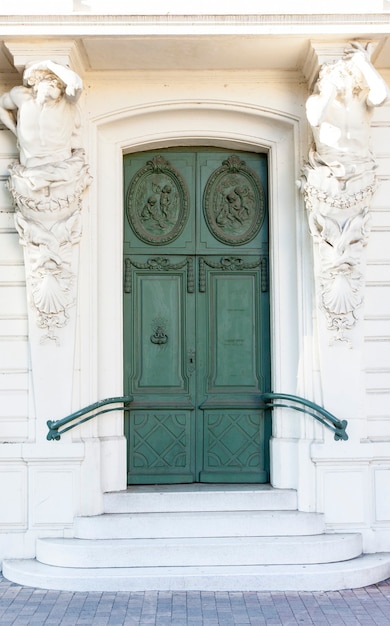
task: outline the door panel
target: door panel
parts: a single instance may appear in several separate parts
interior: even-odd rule
[[[188,363],[190,344],[194,345],[194,321],[195,310],[191,302],[194,298],[193,260],[185,257],[153,257],[141,256],[133,257],[125,256],[125,279],[126,291],[124,301],[125,331],[125,360],[126,384],[135,396],[135,404],[142,402],[151,406],[157,404],[188,403],[188,397],[194,393],[189,389],[191,382],[188,373]]]
[[[254,340],[254,331],[256,327],[256,291],[254,282],[255,276],[229,275],[213,273],[210,278],[210,295],[208,299],[208,315],[210,322],[210,336],[205,342],[210,348],[209,365],[210,369],[209,380],[209,390],[239,393],[243,389],[257,389],[256,360],[256,346]]]
[[[194,482],[195,469],[194,448],[194,417],[192,411],[178,410],[139,410],[135,409],[130,412],[127,425],[127,433],[129,450],[128,461],[128,474],[132,484],[179,483],[187,483]]]
[[[268,456],[265,442],[268,435],[264,413],[257,408],[259,395],[265,384],[263,372],[264,364],[262,352],[262,326],[267,327],[267,320],[263,320],[267,308],[264,304],[266,294],[261,292],[262,257],[225,257],[221,260],[215,256],[201,258],[200,265],[204,274],[203,291],[199,296],[199,303],[197,307],[198,333],[198,345],[203,346],[201,351],[202,369],[205,373],[204,380],[198,375],[197,397],[202,399],[203,420],[204,424],[202,439],[203,464],[199,479],[203,482],[265,482],[267,478]],[[268,360],[268,352],[264,355]]]
[[[263,451],[265,438],[265,422],[263,412],[256,410],[248,411],[240,411],[232,409],[204,411],[203,458],[203,468],[200,474],[200,482],[267,482],[268,478],[267,467],[268,459]]]
[[[181,298],[182,290],[180,276],[163,275],[165,276],[141,277],[136,281],[136,286],[139,297],[136,308],[136,314],[139,321],[139,335],[137,339],[138,346],[135,351],[136,363],[134,391],[142,391],[151,390],[157,387],[160,391],[165,388],[177,391],[185,389],[185,382],[183,376],[183,357],[182,306]]]
[[[193,357],[190,346],[194,346],[194,308],[191,302],[194,298],[193,260],[183,257],[141,256],[125,257],[125,282],[126,288],[124,308],[125,322],[125,368],[127,388],[132,390],[134,401],[126,421],[126,434],[128,442],[128,477],[131,484],[193,482],[195,477],[195,415],[193,401],[195,394],[191,361]]]
[[[125,190],[126,206],[124,256],[124,329],[125,391],[135,397],[127,416],[125,429],[128,442],[128,481],[133,484],[183,482],[264,482],[268,481],[270,416],[258,408],[260,392],[269,388],[268,232],[266,210],[266,161],[265,156],[196,149],[192,151],[170,150],[125,157]]]

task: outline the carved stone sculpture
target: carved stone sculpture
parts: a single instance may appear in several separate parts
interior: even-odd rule
[[[73,247],[81,240],[81,196],[91,180],[81,144],[79,111],[76,104],[82,90],[82,79],[69,68],[50,61],[43,61],[32,65],[25,70],[23,79],[24,85],[15,87],[0,97],[0,120],[17,136],[20,160],[11,164],[9,187],[15,202],[15,222],[25,253],[27,286],[30,303],[36,312],[38,326],[46,332],[43,338],[57,340],[56,331],[68,322],[70,308],[75,304],[77,273]]]
[[[383,104],[388,95],[387,86],[370,62],[369,45],[366,49],[354,42],[340,61],[322,65],[313,95],[308,98],[306,106],[307,118],[312,128],[314,143],[303,171],[300,183],[309,215],[310,231],[319,251],[319,271],[317,276],[321,307],[325,313],[329,329],[335,331],[334,340],[348,341],[347,331],[355,325],[357,319],[356,310],[363,302],[364,273],[363,250],[367,243],[370,227],[369,208],[376,184],[375,172],[376,164],[369,147],[370,123],[373,107]]]

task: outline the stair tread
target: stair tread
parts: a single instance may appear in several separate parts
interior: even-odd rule
[[[126,517],[139,518],[143,516],[148,517],[152,516],[157,517],[168,517],[172,518],[180,516],[185,517],[199,517],[203,516],[220,517],[225,517],[227,513],[231,516],[240,517],[245,516],[281,518],[279,517],[293,517],[322,518],[324,514],[320,513],[291,510],[276,510],[272,509],[262,510],[244,509],[246,510],[215,510],[189,511],[185,510],[173,511],[148,511],[113,513],[106,512],[95,516],[90,516],[76,517],[77,520],[104,519],[122,519]]]
[[[390,553],[385,553],[363,554],[356,558],[345,561],[328,564],[296,564],[276,565],[220,566],[207,566],[203,567],[181,566],[164,568],[165,573],[178,575],[182,573],[196,575],[200,572],[206,571],[220,575],[226,570],[231,573],[235,571],[276,573],[283,571],[288,571],[292,573],[299,573],[303,571],[309,571],[313,573],[317,571],[331,570],[339,570],[352,571],[376,564],[381,563],[388,563],[390,568]],[[162,571],[160,567],[103,568],[61,568],[45,565],[40,563],[35,559],[5,559],[3,563],[8,565],[12,564],[21,566],[25,565],[31,572],[34,569],[45,571],[46,568],[50,568],[59,577],[63,572],[73,576],[77,572],[89,575],[93,572],[100,576],[108,575],[119,576],[125,573],[131,576],[136,576],[144,574],[158,574]]]
[[[306,535],[323,533],[325,529],[323,514],[295,511],[253,511],[248,511],[194,511],[127,513],[106,513],[96,516],[75,518],[74,535],[79,538],[90,539],[98,539],[114,537],[120,538],[189,537],[284,535]]]
[[[297,508],[297,492],[292,489],[276,489],[269,485],[250,485],[206,484],[197,483],[186,485],[147,485],[128,487],[127,491],[104,493],[104,511],[110,513],[160,511],[168,511],[185,510],[189,511],[216,510],[244,510],[248,509],[259,510],[269,509],[288,510],[293,510]]]
[[[3,561],[3,575],[16,583],[51,589],[100,591],[125,590],[228,590],[311,591],[344,589],[373,584],[390,576],[390,553],[377,553],[365,554],[351,560],[329,564],[245,566],[168,567],[98,568],[73,568],[48,566],[33,560],[14,559]]]
[[[361,536],[359,533],[323,533],[325,534],[302,535],[291,535],[287,536],[283,535],[264,536],[202,537],[139,538],[115,538],[91,539],[72,537],[73,538],[55,537],[40,538],[36,541],[59,545],[68,545],[73,544],[81,546],[97,547],[105,545],[114,547],[115,545],[120,546],[133,545],[131,544],[150,546],[152,543],[154,547],[172,545],[178,546],[191,544],[214,545],[217,543],[225,545],[240,543],[244,543],[256,546],[260,543],[276,544],[275,542],[286,544],[298,542],[303,542],[308,543],[344,541],[351,540]]]

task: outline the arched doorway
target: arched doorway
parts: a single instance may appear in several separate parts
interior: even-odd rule
[[[91,238],[89,247],[85,238],[83,251],[89,271],[81,277],[80,291],[87,294],[91,280],[93,299],[83,301],[83,307],[90,307],[84,317],[89,322],[83,329],[82,358],[90,363],[89,376],[83,379],[83,388],[86,398],[106,397],[123,394],[123,239],[123,155],[149,150],[186,145],[191,146],[219,146],[233,154],[237,151],[249,151],[268,156],[268,188],[270,237],[270,337],[272,360],[272,389],[295,393],[300,346],[304,335],[303,325],[310,324],[312,295],[306,284],[304,295],[301,289],[303,267],[307,252],[302,235],[307,225],[297,219],[301,209],[300,198],[295,185],[299,130],[297,120],[282,112],[265,110],[259,106],[225,102],[174,102],[145,104],[96,118],[96,196],[91,200],[96,209],[85,215],[85,220],[90,219]],[[270,465],[270,481],[276,487],[297,487],[299,461],[298,446],[302,432],[302,419],[285,419],[283,414],[277,409],[273,411]],[[123,431],[123,414],[118,412],[98,421],[99,453],[103,491],[125,489],[127,474],[126,449],[127,443]],[[90,354],[96,353],[97,358],[90,361]]]

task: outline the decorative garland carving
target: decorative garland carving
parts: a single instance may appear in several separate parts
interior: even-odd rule
[[[264,220],[265,210],[264,192],[260,179],[238,156],[234,155],[223,161],[222,166],[215,170],[208,180],[204,191],[203,204],[204,216],[209,229],[215,238],[228,245],[242,245],[251,241],[258,233]]]
[[[229,272],[251,269],[261,266],[261,273],[262,283],[261,287],[263,292],[267,290],[264,275],[265,270],[266,272],[267,265],[264,264],[264,259],[266,262],[266,257],[259,257],[253,261],[245,261],[243,258],[230,256],[231,257],[223,257],[218,261],[213,261],[207,257],[199,257],[199,291],[203,293],[206,292],[206,271],[205,267],[206,265],[211,268]]]
[[[180,173],[162,156],[157,156],[150,160],[135,174],[128,188],[126,207],[128,221],[136,236],[144,242],[155,245],[165,245],[176,239],[182,232],[188,220],[189,208],[189,196],[186,184]]]
[[[374,106],[382,105],[388,95],[386,84],[371,64],[369,58],[370,47],[365,48],[354,42],[340,61],[322,66],[313,94],[309,98],[306,106],[307,116],[313,132],[314,143],[298,184],[302,191],[308,212],[309,226],[314,243],[318,245],[319,269],[316,276],[321,308],[325,314],[328,326],[335,341],[350,341],[348,333],[355,325],[358,318],[357,311],[364,299],[364,270],[363,249],[367,245],[370,229],[369,207],[376,187],[376,164],[369,147],[370,118]]]
[[[187,293],[194,293],[194,278],[193,261],[192,257],[188,257],[183,260],[176,263],[171,263],[170,259],[162,256],[148,258],[146,262],[139,262],[126,256],[124,263],[124,292],[128,294],[132,294],[132,285],[131,266],[143,270],[149,270],[155,272],[165,272],[167,271],[181,269],[187,266]]]

